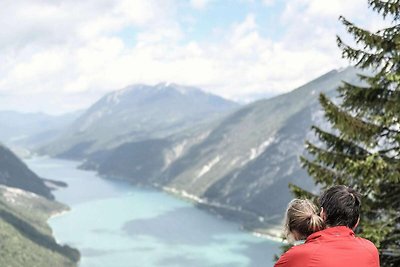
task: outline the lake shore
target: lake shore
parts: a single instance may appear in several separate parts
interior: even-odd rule
[[[181,191],[175,188],[169,187],[162,187],[155,185],[154,186],[159,189],[165,192],[172,195],[184,200],[192,203],[196,205],[201,205],[201,207],[205,207],[206,210],[211,211],[211,213],[215,213],[215,208],[222,209],[230,210],[232,212],[243,212],[236,208],[230,206],[224,205],[217,203],[211,203],[204,199],[197,197],[199,196],[192,195],[184,191]],[[283,231],[282,229],[283,225],[270,225],[265,228],[248,228],[241,224],[241,230],[249,232],[253,235],[257,237],[266,239],[277,242],[284,242],[282,235]],[[233,221],[229,219],[218,213],[215,214],[225,218],[229,221]]]

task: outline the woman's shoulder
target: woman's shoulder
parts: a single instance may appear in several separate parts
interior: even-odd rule
[[[287,263],[294,263],[298,262],[302,263],[307,262],[307,261],[311,256],[315,250],[316,246],[320,245],[319,244],[313,243],[304,243],[302,244],[296,245],[292,247],[280,257],[278,261],[275,266],[293,266],[291,265],[287,265]],[[295,266],[297,265],[292,265]]]

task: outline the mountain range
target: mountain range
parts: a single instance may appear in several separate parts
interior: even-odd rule
[[[154,86],[142,85],[133,85],[106,95],[94,104],[69,127],[65,130],[61,136],[49,144],[43,147],[40,151],[42,153],[65,158],[80,159],[86,155],[102,150],[116,147],[124,143],[155,138],[162,138],[185,129],[219,117],[238,107],[236,103],[202,91],[196,88],[166,83],[161,83]]]
[[[25,113],[13,111],[0,111],[0,130],[0,142],[9,146],[16,146],[31,149],[42,144],[41,142],[48,142],[53,138],[80,115],[81,111],[74,112],[61,115],[50,115],[42,113]]]
[[[292,197],[288,188],[288,183],[293,183],[309,190],[317,190],[312,180],[301,167],[298,158],[304,151],[304,140],[314,138],[309,128],[314,124],[324,124],[328,127],[318,103],[318,96],[322,91],[332,97],[336,96],[336,88],[344,81],[358,83],[357,69],[347,68],[342,70],[334,70],[288,93],[272,98],[255,102],[232,111],[223,117],[167,136],[152,137],[124,142],[112,149],[99,149],[93,153],[86,154],[82,168],[95,169],[102,175],[109,177],[128,180],[136,184],[151,185],[188,199],[192,200],[199,205],[231,219],[239,221],[251,229],[280,224],[287,204]]]

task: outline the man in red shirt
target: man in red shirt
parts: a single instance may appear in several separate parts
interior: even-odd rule
[[[304,244],[295,246],[290,249],[276,262],[275,267],[375,267],[379,267],[379,254],[377,249],[372,242],[362,238],[356,237],[352,229],[356,228],[358,224],[361,204],[360,195],[354,190],[343,185],[339,185],[330,188],[322,194],[319,201],[322,209],[320,214],[326,225],[326,229],[314,233],[308,236]]]

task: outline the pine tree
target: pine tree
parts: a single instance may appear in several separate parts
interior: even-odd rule
[[[355,41],[355,45],[349,45],[343,42],[341,38],[337,36],[337,42],[343,57],[349,59],[360,71],[360,84],[352,84],[344,82],[338,90],[338,98],[334,101],[321,94],[319,99],[326,117],[333,129],[328,131],[315,126],[311,127],[319,141],[314,143],[306,141],[307,155],[301,157],[302,165],[314,179],[316,183],[323,190],[335,184],[344,184],[352,187],[360,192],[363,196],[361,224],[358,229],[358,234],[374,242],[379,249],[382,267],[400,267],[400,23],[400,0],[369,0],[368,5],[390,23],[390,27],[374,32],[369,31],[356,26],[344,17],[339,18]],[[310,193],[294,185],[290,185],[291,189],[297,197],[306,196],[310,197]]]

